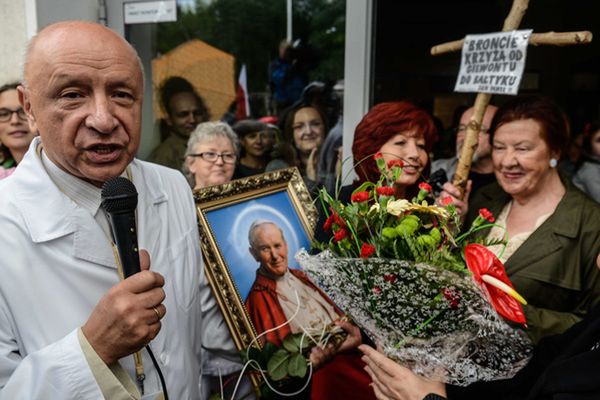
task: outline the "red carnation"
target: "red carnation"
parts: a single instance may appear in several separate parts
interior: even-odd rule
[[[368,200],[369,198],[369,192],[361,191],[363,192],[357,192],[351,195],[351,201],[357,203],[361,203]]]
[[[431,192],[432,190],[432,186],[425,182],[421,182],[418,186],[420,190],[425,190],[423,191]]]
[[[338,225],[341,228],[345,228],[347,227],[346,223],[342,217],[339,214],[335,213],[333,215],[334,223]]]
[[[397,279],[397,276],[394,274],[384,274],[383,277],[386,282],[394,283]]]
[[[446,206],[453,203],[453,200],[451,196],[447,196],[441,199],[441,201],[442,205]]]
[[[383,186],[381,187],[377,187],[376,191],[379,196],[393,196],[394,194],[394,189],[391,187],[387,186]]]
[[[373,245],[367,243],[363,243],[361,247],[360,256],[362,258],[367,258],[374,254],[376,250],[376,247]]]
[[[323,227],[325,231],[330,231],[333,223],[334,221],[334,215],[336,214],[331,214],[326,220],[323,226]]]
[[[381,152],[379,152],[375,154],[374,157],[375,160],[383,158],[383,156]]]
[[[397,167],[402,168],[404,165],[403,161],[399,159],[394,159],[396,160],[391,160],[387,163],[387,167],[390,169],[393,167]]]
[[[341,241],[342,240],[347,237],[347,232],[345,229],[341,229],[334,233],[334,241],[337,242]]]
[[[486,208],[483,208],[479,210],[479,215],[486,220],[490,222],[494,222],[495,220],[495,219],[490,211]]]

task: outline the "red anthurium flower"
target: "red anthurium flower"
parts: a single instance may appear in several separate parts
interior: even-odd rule
[[[446,206],[453,203],[453,200],[451,196],[447,196],[441,199],[441,201],[442,205]]]
[[[374,157],[375,160],[383,158],[383,156],[381,152],[379,152],[375,154]]]
[[[373,286],[372,292],[377,295],[381,293],[381,291],[382,291],[380,287],[375,286],[374,288]]]
[[[376,250],[376,248],[373,244],[363,243],[361,247],[360,256],[362,258],[367,258],[374,254]]]
[[[495,219],[490,211],[486,208],[483,208],[479,210],[479,215],[486,220],[490,222],[494,222],[495,220]]]
[[[381,187],[377,187],[376,191],[379,196],[393,196],[394,194],[394,188],[387,186],[383,186]]]
[[[345,229],[341,229],[334,233],[334,241],[337,242],[341,241],[342,240],[348,236],[347,232]]]
[[[383,275],[384,281],[388,282],[393,283],[397,280],[397,276],[394,274],[387,274],[387,273]]]
[[[494,254],[482,245],[473,243],[465,246],[464,253],[468,269],[472,272],[475,280],[478,284],[487,289],[493,306],[501,316],[512,321],[525,325],[526,321],[521,304],[515,298],[494,286],[484,282],[482,275],[489,275],[504,283],[514,290],[512,284],[507,276],[503,265]]]
[[[368,200],[369,198],[369,192],[362,191],[364,192],[357,192],[353,194],[352,193],[351,200],[353,202],[360,203]]]
[[[447,287],[449,288],[444,288],[442,291],[443,296],[445,297],[448,302],[451,309],[455,309],[458,308],[460,300],[460,292],[453,287]]]
[[[418,186],[420,190],[425,190],[423,191],[431,192],[432,190],[432,186],[425,182],[421,182]]]
[[[390,169],[393,167],[397,167],[402,168],[404,165],[403,161],[399,159],[394,159],[396,160],[391,160],[387,163],[387,167]]]

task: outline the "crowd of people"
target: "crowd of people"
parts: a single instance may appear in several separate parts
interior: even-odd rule
[[[0,86],[0,253],[14,256],[0,258],[0,398],[22,399],[143,398],[165,394],[164,379],[171,399],[199,399],[221,390],[222,378],[238,375],[244,366],[204,273],[192,191],[288,167],[298,168],[311,194],[324,187],[332,194],[343,163],[341,98],[332,85],[279,78],[297,92],[292,100],[282,89],[275,94],[281,111],[277,123],[271,118],[243,119],[230,125],[211,115],[200,93],[182,77],[171,77],[160,86],[160,101],[165,117],[159,121],[162,141],[145,162],[135,158],[141,135],[143,72],[137,53],[124,39],[101,25],[85,22],[62,22],[46,27],[31,40],[26,52],[22,82]],[[581,156],[571,160],[572,169],[565,173],[565,152],[572,144],[568,117],[550,98],[536,95],[514,97],[498,107],[489,105],[484,115],[465,194],[451,183],[473,108],[463,112],[456,130],[454,157],[435,159],[432,153],[440,130],[430,112],[408,100],[375,104],[355,127],[352,150],[357,180],[339,189],[338,197],[346,200],[364,182],[377,180],[380,174],[374,156],[380,153],[385,162],[401,160],[404,168],[393,186],[396,199],[410,199],[419,192],[419,183],[437,180],[437,202],[451,198],[467,227],[485,207],[497,217],[496,226],[482,233],[489,239],[508,239],[506,247],[496,252],[516,290],[527,298],[525,331],[536,345],[535,357],[515,378],[460,388],[424,379],[381,354],[349,323],[342,324],[349,336],[340,348],[313,349],[310,358],[316,368],[312,387],[295,398],[328,399],[344,387],[344,397],[361,399],[590,398],[600,397],[600,330],[600,126],[597,121],[587,124],[581,136]],[[285,335],[307,326],[317,330],[338,320],[344,313],[300,271],[288,268],[288,246],[282,230],[272,221],[260,220],[252,223],[248,234],[249,255],[259,264],[249,297],[244,301],[255,326],[261,332],[283,324],[298,307],[313,307],[309,319],[296,321],[264,337],[280,346]],[[138,192],[137,223],[141,272],[121,280],[106,213],[101,204],[101,187],[110,177],[123,176],[135,183]],[[290,45],[284,42],[273,73],[287,74]],[[288,285],[302,295],[302,301],[281,297]],[[237,398],[242,398],[252,385],[246,378]],[[318,227],[315,237],[327,236]]]

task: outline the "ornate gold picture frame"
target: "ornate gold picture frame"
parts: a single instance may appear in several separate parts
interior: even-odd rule
[[[269,220],[278,225],[285,236],[288,247],[289,268],[298,268],[293,255],[302,247],[309,249],[318,217],[316,208],[297,168],[289,168],[237,180],[222,185],[214,186],[194,191],[194,195],[199,223],[201,247],[204,258],[207,277],[237,347],[243,349],[256,342],[257,331],[244,304],[245,299],[255,278],[258,264],[249,252],[248,230],[253,221],[260,220]]]

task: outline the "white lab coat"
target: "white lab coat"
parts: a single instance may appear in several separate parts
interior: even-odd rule
[[[39,139],[35,139],[25,158],[13,175],[0,183],[0,399],[101,399],[102,395],[78,342],[77,329],[83,325],[100,299],[118,280],[113,252],[103,231],[90,214],[63,194],[51,181],[34,149]],[[137,213],[139,247],[149,251],[151,259],[151,269],[164,275],[167,313],[162,322],[162,329],[151,345],[168,385],[169,396],[174,399],[198,399],[200,395],[202,314],[200,300],[209,289],[204,278],[193,199],[183,176],[176,171],[134,159],[131,165],[132,179],[139,193]],[[147,353],[143,351],[147,378],[145,384],[146,394],[161,390],[158,376]],[[134,378],[133,356],[120,359],[121,364]]]

